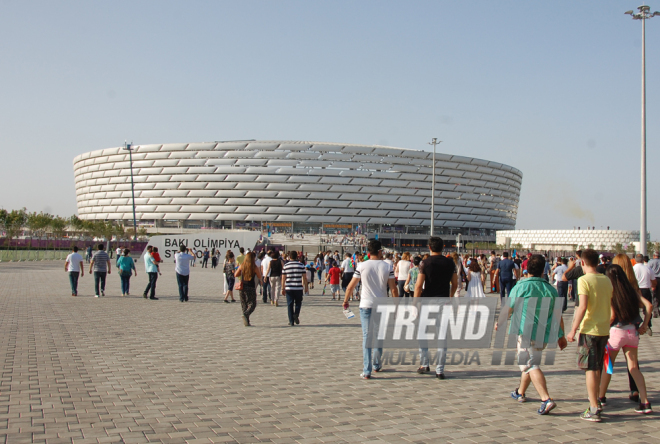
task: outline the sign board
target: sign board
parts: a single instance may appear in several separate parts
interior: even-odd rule
[[[238,256],[240,247],[254,249],[260,238],[261,232],[233,230],[223,230],[211,233],[202,233],[163,235],[155,236],[150,238],[147,246],[157,247],[160,255],[163,260],[173,259],[175,253],[180,251],[180,246],[183,245],[192,249],[193,247],[197,249],[197,257],[201,260],[204,249],[219,251],[220,257],[224,257],[228,249],[231,250]],[[143,256],[146,251],[146,247],[142,254]]]

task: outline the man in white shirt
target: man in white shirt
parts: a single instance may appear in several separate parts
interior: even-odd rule
[[[564,274],[567,270],[568,258],[560,258],[558,263],[560,264],[555,269],[553,273],[553,281],[555,278],[557,283],[556,285],[559,298],[564,298],[563,303],[563,307],[562,312],[566,311],[567,307],[568,295],[568,281],[562,280]]]
[[[180,302],[188,302],[188,290],[190,269],[190,265],[194,257],[186,252],[187,249],[185,245],[180,245],[180,252],[175,254],[175,262],[176,264],[175,269],[179,291]]]
[[[376,298],[387,298],[387,291],[389,287],[393,297],[398,297],[398,290],[391,265],[382,260],[381,241],[371,240],[367,248],[371,258],[367,261],[359,263],[351,281],[346,290],[344,304],[345,311],[349,306],[349,299],[358,283],[361,282],[362,286],[360,302],[360,316],[363,334],[363,373],[359,376],[363,379],[370,379],[372,368],[372,348],[368,348],[366,343],[373,304]],[[378,348],[373,355],[373,370],[378,373],[382,369],[380,360],[382,355],[382,348]]]
[[[263,294],[262,301],[263,303],[267,303],[270,298],[272,300],[270,280],[266,273],[268,269],[268,266],[272,259],[270,256],[273,250],[269,250],[261,262],[261,271],[263,282],[262,286],[263,290]]]
[[[77,296],[78,278],[84,276],[84,272],[82,264],[84,259],[78,252],[78,247],[74,246],[72,249],[73,252],[68,255],[66,259],[65,266],[65,271],[69,273],[69,278],[72,292],[72,296]]]
[[[341,285],[342,290],[345,291],[353,277],[354,271],[353,265],[350,253],[345,253],[344,260],[341,264],[340,268],[342,272],[342,276]]]
[[[639,286],[640,291],[643,297],[653,304],[653,299],[652,290],[657,284],[655,273],[651,268],[644,264],[644,255],[638,254],[635,258],[636,264],[632,267]],[[651,325],[651,321],[649,321],[649,332]]]

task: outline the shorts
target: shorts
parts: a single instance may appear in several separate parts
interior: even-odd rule
[[[637,329],[634,325],[628,325],[624,327],[611,327],[608,343],[611,350],[618,351],[623,347],[638,348],[639,340],[639,336]]]
[[[535,346],[535,341],[531,340],[528,348],[522,348],[522,336],[519,335],[517,341],[517,360],[521,372],[528,373],[533,370],[540,370],[540,366],[543,350],[547,344],[543,344],[540,348]]]
[[[605,348],[608,342],[609,336],[596,336],[585,334],[580,334],[578,339],[577,360],[578,368],[590,371],[598,371],[602,370],[604,359]]]
[[[340,285],[338,284],[331,284],[330,288],[332,293],[339,293],[340,291]]]

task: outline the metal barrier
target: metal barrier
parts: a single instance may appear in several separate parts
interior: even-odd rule
[[[0,250],[0,262],[14,262],[37,261],[42,261],[65,260],[70,251],[64,250]]]

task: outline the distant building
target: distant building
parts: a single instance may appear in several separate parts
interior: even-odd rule
[[[539,250],[572,250],[579,247],[586,248],[590,246],[597,250],[612,250],[617,243],[625,248],[631,244],[635,245],[636,250],[639,251],[640,231],[614,230],[505,230],[496,232],[496,243],[509,248],[513,245],[522,245],[522,249]]]

